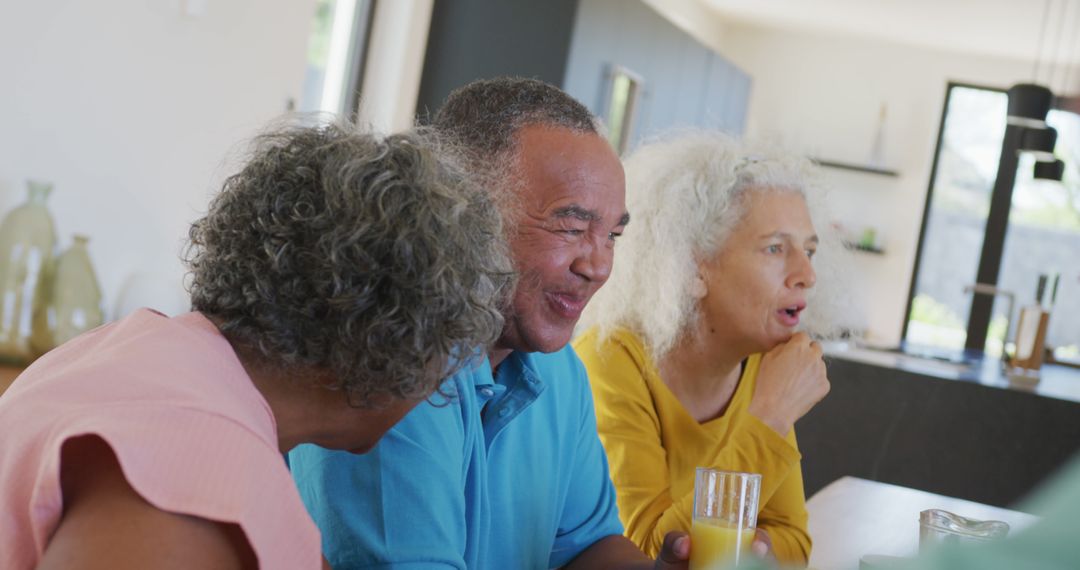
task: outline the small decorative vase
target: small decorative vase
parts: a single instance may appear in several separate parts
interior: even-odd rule
[[[102,294],[92,266],[87,248],[88,237],[76,234],[70,247],[58,256],[48,272],[50,283],[44,304],[35,315],[35,331],[33,349],[39,355],[103,323]]]
[[[45,204],[53,184],[31,181],[28,184],[28,200],[7,214],[0,224],[0,360],[15,363],[27,363],[35,357],[31,344],[34,324],[34,304],[41,304],[47,291],[46,274],[53,257],[56,244],[56,236],[53,221]]]

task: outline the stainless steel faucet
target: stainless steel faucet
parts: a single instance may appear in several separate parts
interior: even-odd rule
[[[1006,328],[1002,343],[1001,360],[1003,368],[1006,364],[1007,360],[1007,355],[1005,349],[1005,345],[1008,341],[1011,330],[1011,324],[1015,302],[1015,293],[1009,290],[1001,289],[993,285],[981,283],[976,283],[964,286],[964,293],[971,293],[1006,297],[1008,301]]]

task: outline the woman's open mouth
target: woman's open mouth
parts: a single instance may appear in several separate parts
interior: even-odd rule
[[[778,318],[783,325],[789,327],[794,327],[798,325],[800,321],[800,314],[805,308],[805,304],[800,303],[779,309],[777,312]]]

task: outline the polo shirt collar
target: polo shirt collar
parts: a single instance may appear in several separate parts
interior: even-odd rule
[[[498,372],[493,377],[489,359],[485,359],[484,366],[480,367],[474,375],[474,382],[477,396],[483,409],[482,418],[486,441],[489,446],[499,432],[515,417],[536,400],[545,387],[545,383],[537,371],[533,353],[513,351],[503,361],[498,368]]]

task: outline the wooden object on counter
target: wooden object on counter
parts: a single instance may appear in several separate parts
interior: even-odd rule
[[[1051,275],[1041,274],[1038,280],[1035,304],[1021,308],[1015,340],[1015,353],[1009,364],[1013,367],[1021,369],[1028,373],[1038,370],[1042,365],[1047,349],[1046,338],[1051,307],[1055,304],[1060,278],[1060,274],[1053,276],[1049,303],[1044,301],[1044,295],[1051,280]]]
[[[809,515],[809,532],[815,541],[809,562],[811,568],[830,569],[858,568],[860,557],[868,555],[912,556],[917,552],[920,526],[919,517],[921,511],[928,509],[942,509],[965,517],[983,520],[999,520],[1010,524],[1010,535],[1035,522],[1038,517],[1025,513],[894,485],[852,477],[842,477],[822,489],[806,502]]]
[[[21,374],[24,369],[20,367],[10,366],[0,366],[0,397],[5,392],[19,374]]]
[[[1044,357],[1049,317],[1049,312],[1043,309],[1042,305],[1033,305],[1021,309],[1016,337],[1016,353],[1009,363],[1011,367],[1034,371],[1041,367]]]

